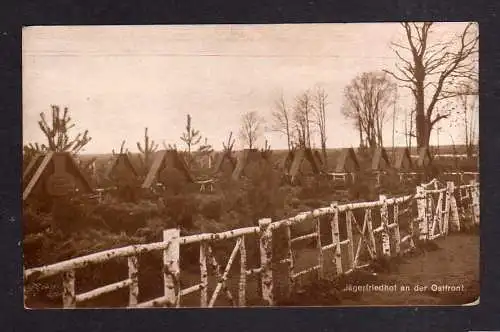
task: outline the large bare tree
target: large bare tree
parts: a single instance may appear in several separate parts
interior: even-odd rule
[[[241,121],[242,121],[239,134],[240,138],[245,146],[246,146],[250,149],[254,149],[256,147],[256,143],[258,139],[262,132],[262,128],[263,120],[256,111],[251,111],[243,114]]]
[[[360,146],[368,146],[370,147],[383,146],[383,126],[386,120],[390,107],[395,101],[396,84],[384,72],[367,72],[361,74],[354,78],[344,91],[344,103],[342,108],[342,112],[345,117],[353,120],[360,136]]]
[[[315,92],[314,101],[315,101],[314,114],[314,122],[316,125],[319,133],[321,146],[323,157],[325,164],[327,160],[326,145],[327,138],[326,133],[326,108],[328,95],[323,88],[318,87]]]
[[[286,136],[287,140],[287,145],[289,152],[292,148],[293,122],[293,115],[290,109],[286,103],[283,93],[279,99],[275,101],[274,109],[271,114],[272,121],[271,128],[272,131],[278,132]]]
[[[437,104],[446,99],[455,97],[458,93],[454,87],[457,81],[468,80],[477,81],[477,73],[478,33],[476,24],[468,23],[460,34],[451,38],[444,38],[433,33],[434,24],[430,22],[418,23],[410,23],[406,22],[401,24],[405,34],[403,43],[392,43],[393,49],[399,60],[394,71],[385,71],[400,82],[402,86],[411,90],[415,100],[415,119],[417,142],[418,147],[428,147],[431,132],[436,123],[450,116],[452,110],[445,110],[437,112]]]

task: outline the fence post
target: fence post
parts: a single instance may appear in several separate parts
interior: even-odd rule
[[[356,266],[355,267],[354,254],[354,242],[352,228],[352,211],[348,209],[347,211],[346,209],[346,228],[348,240],[348,256],[349,264],[351,268],[351,270],[354,270]]]
[[[287,225],[285,227],[286,242],[287,255],[288,263],[287,268],[288,288],[286,294],[287,298],[291,296],[294,288],[294,281],[295,281],[293,277],[294,273],[294,261],[292,245],[291,240],[291,226]]]
[[[381,216],[382,236],[381,234],[382,240],[382,252],[383,256],[390,257],[391,255],[390,236],[390,232],[388,226],[388,208],[385,195],[379,195],[379,201],[382,203],[380,211]]]
[[[393,208],[393,221],[395,225],[394,228],[395,249],[395,254],[398,256],[400,254],[401,242],[401,238],[399,224],[399,207],[397,203],[395,201]]]
[[[453,182],[450,184],[450,214],[449,221],[454,225],[455,229],[455,231],[460,231],[461,227],[460,223],[458,210],[457,205],[456,198],[454,194],[457,188],[459,192],[460,195],[460,187],[456,188]]]
[[[426,202],[426,216],[427,220],[426,224],[427,234],[427,239],[430,240],[434,234],[433,233],[433,228],[432,230],[434,216],[435,216],[434,212],[434,208],[433,193],[429,193],[425,192]]]
[[[476,225],[480,223],[480,194],[478,186],[476,180],[472,180],[470,181],[471,189],[471,195],[472,205],[473,219],[474,224]]]
[[[443,230],[446,236],[449,232],[449,224],[451,196],[453,195],[453,184],[455,184],[451,181],[447,181],[446,184],[446,190],[445,205],[443,219]]]
[[[427,199],[424,186],[417,186],[416,190],[417,200],[418,219],[419,223],[419,240],[427,240],[428,234],[428,226],[426,213],[427,211],[426,207],[427,203]]]
[[[334,258],[336,269],[337,276],[343,274],[342,263],[341,246],[340,241],[340,237],[338,220],[339,218],[338,203],[339,202],[335,201],[331,203],[331,207],[333,210],[333,217],[331,221],[332,240],[335,245],[335,251]]]
[[[245,238],[244,234],[241,238],[242,240],[240,244],[240,278],[239,283],[238,306],[240,307],[245,307],[246,305],[246,278],[247,264],[246,253]]]
[[[318,263],[319,267],[318,274],[319,279],[322,279],[324,276],[323,252],[321,238],[321,236],[320,217],[317,217],[315,221],[315,231],[317,234],[317,241],[318,259]]]
[[[163,231],[163,242],[170,242],[170,245],[164,250],[163,257],[163,268],[164,290],[164,295],[171,306],[179,306],[180,304],[179,297],[180,299],[180,268],[179,266],[180,244],[179,240],[180,236],[180,229],[168,229]]]
[[[261,280],[262,296],[264,301],[270,306],[274,305],[273,287],[272,264],[272,231],[270,227],[271,222],[271,218],[259,219],[260,237],[260,241],[261,271]]]
[[[138,301],[139,292],[138,275],[138,257],[134,255],[128,257],[128,276],[131,281],[131,283],[129,287],[129,307],[134,307],[137,305]]]
[[[208,307],[208,282],[207,259],[207,241],[200,241],[200,253],[199,257],[200,271],[201,286],[200,303],[201,307]]]
[[[62,293],[63,301],[63,308],[76,308],[75,282],[75,270],[70,270],[65,272],[62,274],[63,282],[62,280],[63,286],[63,295]]]

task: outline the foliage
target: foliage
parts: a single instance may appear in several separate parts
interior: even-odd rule
[[[52,123],[49,124],[44,113],[40,113],[41,120],[38,123],[47,140],[48,146],[42,145],[40,151],[47,150],[58,152],[71,152],[72,154],[76,154],[89,143],[91,139],[88,135],[88,130],[86,130],[82,133],[78,133],[75,137],[71,138],[68,133],[75,125],[71,123],[71,118],[69,115],[68,109],[66,106],[61,115],[60,107],[56,105],[52,105]]]
[[[124,139],[121,143],[119,152],[117,153],[116,154],[115,149],[112,149],[112,154],[115,155],[119,154],[119,155],[123,154],[127,154],[129,153],[128,149],[125,149],[124,146],[126,142]]]
[[[210,154],[214,151],[212,145],[208,144],[208,143],[206,136],[203,144],[199,146],[198,151],[203,154]]]
[[[201,136],[199,130],[195,130],[192,126],[191,121],[192,123],[192,119],[190,115],[189,113],[187,116],[186,130],[182,135],[180,138],[187,146],[188,150],[188,154],[190,157],[192,148],[193,147],[199,143],[202,137]]]

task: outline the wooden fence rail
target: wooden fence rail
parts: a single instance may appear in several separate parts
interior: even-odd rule
[[[349,273],[366,266],[374,259],[398,255],[415,247],[415,239],[426,241],[447,235],[450,229],[460,231],[469,215],[470,222],[475,225],[479,224],[479,183],[474,180],[457,188],[453,182],[441,183],[435,179],[428,183],[419,185],[413,195],[389,198],[381,195],[378,201],[341,204],[334,202],[329,206],[302,213],[290,218],[273,222],[269,219],[260,219],[258,225],[219,233],[206,233],[181,237],[179,229],[168,229],[163,232],[163,242],[129,246],[96,253],[45,266],[24,270],[25,287],[29,283],[56,275],[62,275],[62,304],[64,308],[75,308],[77,304],[123,288],[129,288],[128,306],[141,308],[162,306],[180,307],[183,296],[200,291],[200,307],[213,307],[220,295],[224,295],[233,306],[246,306],[247,277],[254,275],[259,275],[262,300],[268,305],[276,304],[274,269],[276,264],[285,264],[288,282],[285,294],[290,295],[298,279],[311,273],[320,278],[325,277],[326,252],[333,249],[333,258],[328,262],[333,264],[335,276]],[[116,258],[127,258],[129,275],[126,279],[79,294],[75,290],[76,271],[89,265],[108,261]],[[138,255],[154,251],[163,252],[163,295],[142,303],[138,302],[140,287],[138,279],[139,266]],[[181,289],[180,246],[194,243],[199,243],[200,282],[185,289]],[[312,240],[316,243],[317,260],[315,265],[302,271],[296,271],[294,244]],[[256,268],[248,268],[245,238],[254,234],[259,238],[260,265]],[[221,266],[215,257],[211,244],[223,240],[236,241],[225,267]],[[273,257],[273,231],[284,229],[286,240],[285,258],[277,262]],[[238,295],[236,300],[228,287],[231,268],[239,255]],[[313,232],[292,237],[292,227],[306,221],[313,221]],[[212,294],[208,294],[209,274],[209,265],[216,277],[216,284]],[[408,225],[402,230],[401,221],[403,216]],[[327,218],[329,223],[321,224],[321,218]],[[324,235],[328,233],[330,240],[325,243]],[[412,214],[415,202],[416,217]],[[328,225],[330,232],[323,230]],[[368,255],[362,258],[363,251]]]

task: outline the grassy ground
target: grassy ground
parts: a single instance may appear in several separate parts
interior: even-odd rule
[[[435,241],[436,245],[413,256],[396,259],[373,274],[369,273],[356,273],[338,283],[323,281],[315,282],[300,289],[289,299],[283,304],[288,305],[310,306],[325,305],[358,306],[371,306],[442,305],[456,305],[474,302],[479,296],[479,238],[478,234],[457,233]],[[389,288],[378,291],[355,291],[348,286],[366,286],[368,285],[391,286],[395,285],[395,291]],[[454,285],[455,289],[449,288],[445,287]],[[409,287],[404,290],[402,286]]]

